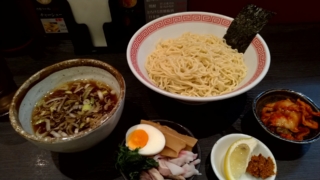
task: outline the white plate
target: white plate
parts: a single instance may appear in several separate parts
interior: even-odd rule
[[[237,140],[241,138],[247,138],[251,137],[251,136],[243,134],[229,134],[219,139],[214,145],[211,152],[211,155],[210,159],[212,167],[217,177],[221,180],[225,180],[224,169],[224,160],[225,154],[230,145]],[[257,139],[255,138],[258,142],[257,147],[253,150],[252,155],[259,155],[260,153],[265,157],[271,157],[275,165],[274,171],[277,172],[277,167],[275,159],[272,153],[268,148],[267,146]],[[241,176],[239,180],[257,180],[262,178],[256,178],[247,173],[246,173]],[[274,180],[276,176],[276,175],[274,175],[264,180]]]

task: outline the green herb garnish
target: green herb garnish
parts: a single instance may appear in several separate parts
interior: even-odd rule
[[[132,151],[127,147],[123,146],[119,146],[119,151],[117,157],[116,164],[116,168],[123,172],[123,173],[128,175],[130,178],[130,180],[139,180],[140,174],[143,170],[148,170],[154,167],[158,167],[158,162],[156,162],[153,158],[149,158],[141,155],[138,153],[139,149],[138,148]]]

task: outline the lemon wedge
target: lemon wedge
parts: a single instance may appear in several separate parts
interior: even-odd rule
[[[235,180],[240,178],[242,174],[244,174],[248,165],[251,155],[252,152],[258,143],[256,139],[252,138],[241,138],[230,145],[225,156],[224,161],[224,171],[227,180]]]

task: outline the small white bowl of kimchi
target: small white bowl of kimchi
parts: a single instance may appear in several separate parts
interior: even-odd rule
[[[287,89],[270,89],[259,94],[254,100],[252,106],[254,115],[258,122],[266,132],[275,137],[284,141],[299,144],[307,144],[312,143],[318,140],[320,136],[320,130],[319,126],[320,120],[320,111],[316,104],[307,96],[299,92],[293,90]]]

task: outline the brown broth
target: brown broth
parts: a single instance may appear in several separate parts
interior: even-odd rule
[[[43,135],[46,131],[46,122],[42,119],[49,119],[51,124],[50,129],[47,134],[42,137],[57,137],[52,134],[49,134],[53,131],[57,132],[63,128],[58,129],[58,125],[59,126],[63,127],[62,123],[68,124],[71,126],[72,122],[76,124],[69,128],[68,133],[64,130],[59,133],[65,132],[67,135],[71,135],[71,131],[75,133],[77,130],[77,134],[78,133],[91,127],[96,123],[99,123],[98,118],[110,112],[114,107],[118,100],[117,93],[110,93],[113,91],[109,86],[104,83],[96,81],[90,80],[78,80],[63,84],[57,88],[52,91],[48,93],[39,101],[37,103],[33,110],[31,121],[33,128],[34,132],[38,135]],[[92,89],[86,99],[90,100],[89,110],[82,109],[83,107],[85,87],[88,83],[89,84],[88,88]],[[66,96],[68,97],[64,100],[52,101],[53,104],[48,107],[44,107],[45,102],[57,98],[65,97]],[[101,93],[107,93],[103,95],[104,100],[100,100],[98,93],[97,93],[99,89]],[[77,101],[81,106],[82,103],[81,109],[76,103],[71,101],[74,99],[81,99]],[[83,88],[76,93],[77,87],[81,87]],[[99,104],[101,108],[98,110],[96,103],[100,103]],[[104,108],[109,100],[108,108],[104,109]],[[78,106],[78,108],[73,110],[70,108]],[[60,110],[58,111],[61,102],[62,104]],[[44,112],[48,115],[40,115]],[[49,109],[54,107],[55,107],[55,110]],[[88,113],[92,110],[96,112]],[[54,103],[59,104],[59,105],[54,105]],[[76,85],[78,82],[80,86]],[[69,112],[70,110],[71,114]]]

